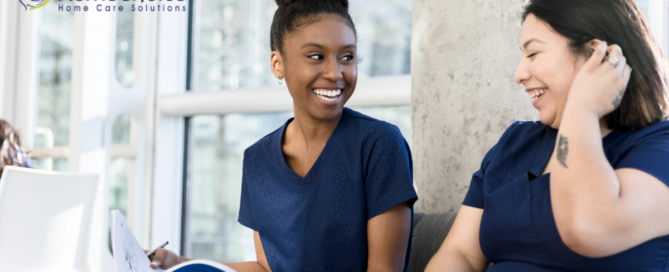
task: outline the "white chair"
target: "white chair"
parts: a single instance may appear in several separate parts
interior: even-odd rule
[[[61,173],[8,166],[4,168],[0,182],[0,272],[11,271],[69,271],[76,272],[91,271],[88,259],[88,248],[95,191],[98,181],[98,174]]]

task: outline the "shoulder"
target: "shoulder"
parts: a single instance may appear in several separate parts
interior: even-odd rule
[[[342,115],[346,116],[349,127],[357,130],[363,142],[380,138],[402,140],[403,142],[404,139],[398,127],[385,121],[379,120],[350,109],[345,108]]]
[[[401,141],[405,141],[405,140],[398,127],[394,125],[384,121],[380,121],[375,123],[369,127],[365,134],[365,139],[377,139],[381,138],[391,140]]]
[[[632,143],[639,143],[644,142],[650,140],[656,140],[661,139],[666,141],[669,136],[669,120],[664,120],[635,132],[632,132],[630,136],[627,138],[627,142]]]
[[[637,131],[628,131],[611,142],[608,147],[607,158],[614,169],[629,168],[640,170],[649,174],[669,185],[669,169],[666,162],[669,160],[669,121],[665,120],[652,125]]]
[[[611,134],[617,133],[621,136],[617,136],[606,148],[607,152],[607,156],[610,156],[611,163],[615,165],[618,161],[628,157],[631,153],[635,153],[640,151],[653,153],[656,154],[659,152],[669,153],[669,120],[664,120],[637,131],[628,131],[624,132],[618,131],[611,132]]]
[[[547,126],[539,121],[516,121],[510,125],[506,130],[504,134],[515,134],[513,135],[528,133],[534,133],[548,130],[547,129]]]
[[[346,117],[346,119],[350,121],[355,122],[366,124],[372,124],[383,121],[381,121],[377,119],[366,115],[356,111],[349,108],[344,108],[342,112],[342,117]]]
[[[503,164],[510,162],[512,158],[521,158],[526,157],[530,154],[534,153],[546,141],[552,141],[550,136],[553,129],[538,121],[516,121],[509,126],[492,148],[491,147],[484,157],[482,164],[486,165],[494,161]]]
[[[505,131],[500,138],[497,144],[508,142],[524,142],[529,139],[536,139],[541,135],[545,135],[551,129],[539,121],[514,121]]]

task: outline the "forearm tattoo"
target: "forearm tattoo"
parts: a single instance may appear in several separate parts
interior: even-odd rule
[[[559,135],[559,139],[557,153],[557,159],[560,164],[564,167],[568,169],[566,162],[567,157],[569,149],[568,148],[568,142],[567,138],[562,136],[563,135]]]
[[[618,96],[614,99],[612,103],[614,107],[614,110],[618,108],[620,106],[622,98],[625,92],[625,90],[621,90]]]

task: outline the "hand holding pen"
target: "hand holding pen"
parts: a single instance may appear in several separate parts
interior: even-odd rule
[[[175,253],[171,251],[163,248],[169,243],[167,241],[155,249],[146,252],[147,256],[151,261],[150,268],[158,268],[167,269],[172,267],[183,262],[191,260],[191,259],[179,256]]]
[[[152,250],[146,253],[146,256],[149,257],[154,254],[155,254],[157,250],[163,248],[170,243],[168,242],[170,241],[166,241],[166,242]]]

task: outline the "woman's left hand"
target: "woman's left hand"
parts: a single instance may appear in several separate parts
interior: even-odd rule
[[[631,71],[631,67],[626,64],[626,60],[620,47],[616,45],[607,46],[607,42],[596,39],[590,42],[594,46],[594,51],[592,55],[582,67],[574,79],[570,91],[568,99],[568,105],[577,106],[585,109],[594,114],[599,118],[615,110],[620,104],[630,78]],[[616,66],[613,65],[617,58],[618,62]]]

